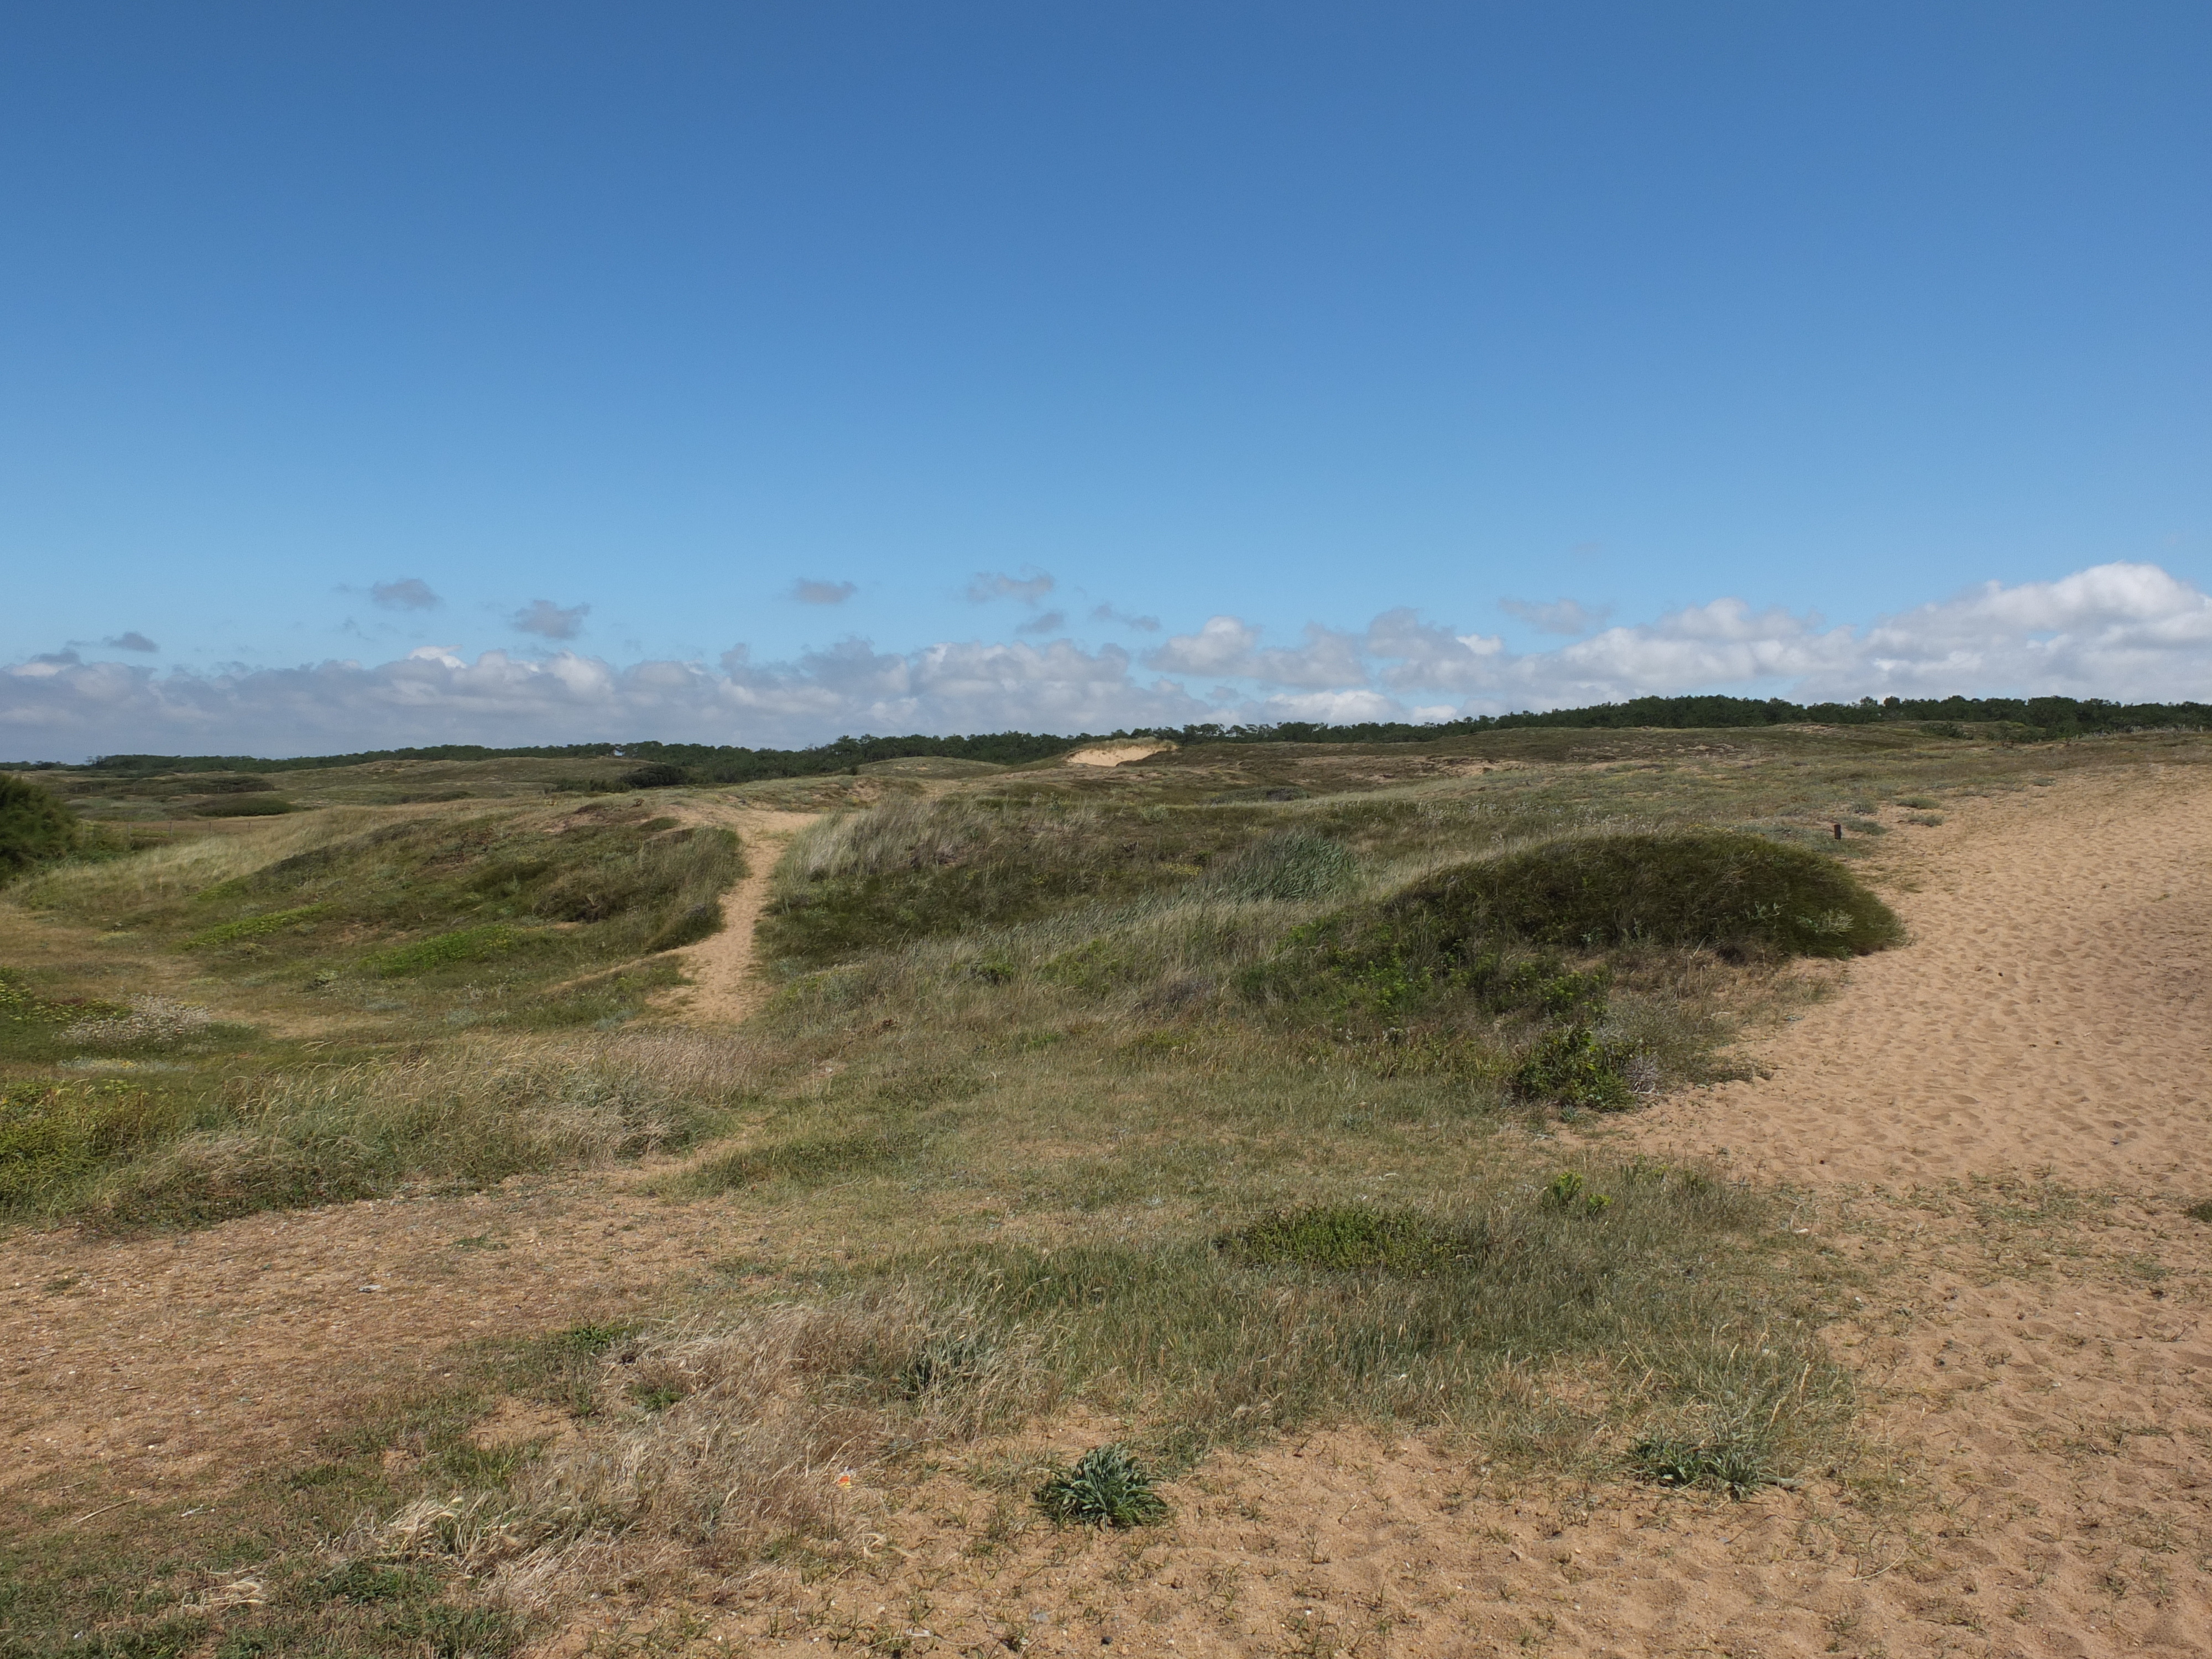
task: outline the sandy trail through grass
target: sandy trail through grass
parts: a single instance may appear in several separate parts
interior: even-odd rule
[[[745,849],[748,873],[722,896],[724,926],[708,939],[677,952],[690,984],[671,1000],[686,1020],[701,1024],[738,1024],[766,1000],[770,988],[755,970],[755,933],[769,894],[774,868],[791,839],[821,815],[697,803],[686,805],[684,815],[689,821],[730,829],[738,834]]]

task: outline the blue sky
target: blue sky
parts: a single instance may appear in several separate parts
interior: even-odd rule
[[[659,735],[799,742],[842,732],[1450,712],[1677,690],[2212,694],[2212,428],[2211,12],[2200,5],[1049,5],[101,4],[12,8],[0,96],[0,754]]]

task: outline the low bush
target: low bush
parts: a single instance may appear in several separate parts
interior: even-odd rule
[[[45,787],[0,775],[0,881],[40,864],[67,855],[78,843],[78,822],[58,795]]]
[[[1513,1074],[1514,1088],[1525,1097],[1582,1109],[1616,1111],[1632,1103],[1634,1092],[1629,1072],[1638,1055],[1601,1039],[1589,1025],[1578,1023],[1544,1033]]]
[[[1396,896],[1387,908],[1395,915],[1429,920],[1455,939],[1507,935],[1540,944],[1595,948],[1635,942],[1724,947],[1755,945],[1790,955],[1838,957],[1882,949],[1901,939],[1902,927],[1887,907],[1832,858],[1759,836],[1717,830],[1571,837],[1445,871]]]

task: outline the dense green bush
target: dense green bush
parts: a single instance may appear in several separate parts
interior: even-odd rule
[[[0,776],[0,880],[43,861],[68,854],[78,842],[78,823],[57,794],[46,789],[9,776]]]
[[[1588,836],[1565,839],[1438,873],[1397,896],[1388,908],[1398,915],[1431,920],[1455,939],[1506,934],[1536,943],[1590,948],[1635,942],[1722,946],[1758,944],[1791,955],[1835,957],[1871,951],[1899,942],[1903,930],[1893,913],[1842,866],[1825,855],[1753,836],[1718,830]]]

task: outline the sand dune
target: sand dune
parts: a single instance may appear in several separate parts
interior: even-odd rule
[[[1727,1152],[1738,1170],[1784,1180],[1915,1184],[2002,1171],[2046,1171],[2072,1186],[2212,1192],[2212,794],[2195,772],[2150,769],[2138,776],[2083,775],[2021,796],[1970,804],[1942,827],[1910,832],[1917,846],[1892,858],[1891,872],[1917,888],[1893,896],[1914,936],[1909,946],[1853,963],[1844,990],[1754,1048],[1771,1076],[1679,1096],[1637,1122],[1634,1137],[1651,1147]]]

